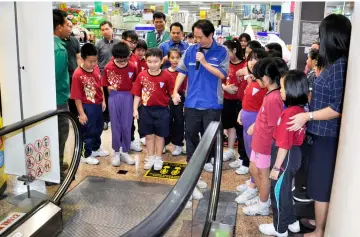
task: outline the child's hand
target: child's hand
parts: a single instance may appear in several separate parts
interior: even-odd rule
[[[241,119],[241,110],[238,115],[238,116],[237,120],[238,124],[243,125]]]
[[[85,113],[84,113],[80,115],[79,118],[79,122],[83,125],[85,125],[87,123],[88,119]]]
[[[224,86],[224,90],[230,94],[236,94],[238,90],[238,86],[237,88],[234,84],[230,84],[232,85]]]
[[[139,119],[139,116],[137,108],[135,111],[134,109],[133,116],[135,119]]]
[[[179,94],[177,93],[175,93],[171,96],[173,101],[174,105],[178,105],[181,101],[181,98]]]
[[[279,175],[279,171],[277,171],[273,169],[272,169],[270,173],[270,179],[275,180],[277,180]]]
[[[106,109],[106,104],[104,100],[102,103],[102,111],[103,113]]]
[[[249,136],[250,134],[250,136],[253,135],[254,124],[253,124],[248,128],[247,132]]]

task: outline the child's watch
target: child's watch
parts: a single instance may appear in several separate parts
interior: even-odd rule
[[[280,171],[280,167],[279,169],[278,167],[274,165],[272,169],[276,171]]]
[[[310,112],[309,115],[310,121],[313,121],[314,117],[313,119],[313,112]]]

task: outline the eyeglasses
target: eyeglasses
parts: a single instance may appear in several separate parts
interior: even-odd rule
[[[132,43],[130,44],[136,45],[137,43],[137,41],[133,40],[135,41],[128,40],[124,40],[128,42],[128,43]]]
[[[129,58],[129,57],[125,58],[116,58],[113,60],[117,63],[123,63],[128,62]]]

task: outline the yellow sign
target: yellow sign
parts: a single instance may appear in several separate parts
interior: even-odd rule
[[[174,6],[172,10],[174,13],[181,11],[180,10],[180,8],[178,4],[175,5],[174,3]]]
[[[200,10],[200,19],[206,19],[206,10]]]
[[[154,6],[150,6],[150,9],[154,10],[155,12],[156,6],[152,5]]]
[[[154,168],[152,168],[145,173],[144,177],[149,177],[166,179],[170,179],[175,180],[179,179],[181,175],[185,169],[187,165],[188,164],[182,163],[164,162],[163,164],[163,168],[160,170],[159,171],[155,171]]]

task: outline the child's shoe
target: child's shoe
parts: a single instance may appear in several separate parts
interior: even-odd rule
[[[207,188],[207,183],[200,178],[202,177],[200,177],[196,185],[197,188],[203,189]]]
[[[112,159],[112,166],[116,167],[120,166],[121,163],[120,158],[120,153],[116,152],[114,157]]]
[[[237,174],[242,175],[250,173],[249,172],[249,168],[244,166],[240,166],[242,167],[237,168],[235,172]]]
[[[275,229],[273,223],[269,224],[263,224],[259,225],[259,229],[262,234],[270,236],[283,237],[287,237],[288,235],[288,231],[287,231],[283,233],[278,233]]]
[[[174,149],[172,153],[173,156],[177,156],[181,155],[182,151],[182,148],[180,146],[176,146],[175,144]]]
[[[101,148],[100,148],[96,151],[92,151],[92,152],[91,156],[94,157],[104,157],[109,156],[109,152]]]
[[[203,195],[197,188],[196,186],[193,191],[193,195],[192,195],[195,200],[199,200],[203,198]]]
[[[237,159],[234,161],[229,163],[229,166],[232,168],[238,168],[242,166],[243,161],[241,159]]]
[[[144,169],[146,170],[151,169],[155,162],[155,158],[154,156],[150,156],[146,158],[145,157]]]
[[[270,208],[269,201],[268,201],[264,203],[259,200],[257,203],[251,206],[245,207],[243,208],[243,212],[245,215],[252,216],[257,216],[262,215],[260,216],[265,216],[269,215],[270,211]]]
[[[82,157],[81,158],[81,162],[84,163],[91,165],[95,165],[99,164],[99,160],[98,160],[94,157],[90,156],[86,158]]]
[[[139,142],[134,140],[134,141],[131,142],[130,146],[130,150],[137,152],[141,152],[142,151],[142,147],[140,146]]]
[[[155,170],[157,171],[162,169],[163,163],[162,158],[160,157],[156,157],[154,163],[154,170]]]
[[[246,191],[239,195],[235,200],[238,204],[245,204],[245,202],[251,199],[252,199],[257,196],[257,191],[256,189],[248,188],[247,187]]]
[[[228,149],[227,151],[223,153],[223,161],[227,161],[231,159],[235,159],[235,153],[233,149]]]
[[[129,165],[133,165],[135,164],[135,160],[127,153],[121,153],[120,156],[121,161],[123,161]]]

